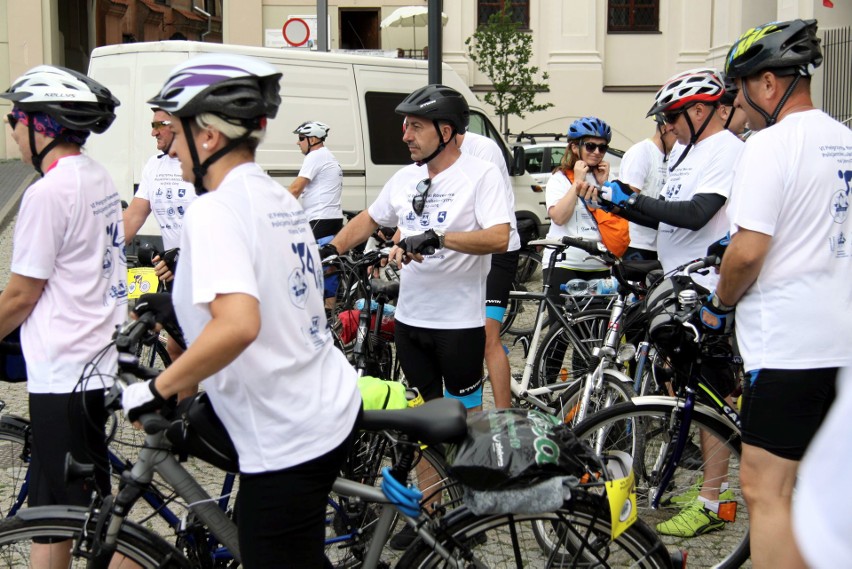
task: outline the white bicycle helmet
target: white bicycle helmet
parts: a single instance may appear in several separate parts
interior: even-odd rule
[[[15,106],[25,112],[39,112],[50,116],[63,126],[72,130],[102,133],[107,130],[115,118],[115,108],[120,105],[119,100],[105,87],[96,81],[76,71],[59,66],[41,65],[28,71],[16,80],[6,92],[0,93],[0,97],[12,101]]]
[[[691,104],[700,102],[707,103],[713,103],[719,100],[725,91],[724,82],[716,70],[709,68],[696,68],[676,74],[668,80],[655,95],[654,104],[645,116],[651,116],[657,113],[677,110]]]
[[[148,101],[149,106],[160,108],[178,117],[189,117],[208,112],[224,117],[241,120],[249,120],[261,117],[275,118],[281,101],[279,92],[281,74],[270,65],[257,59],[229,54],[204,54],[192,58],[174,68],[159,93]]]
[[[315,137],[323,140],[327,137],[330,127],[323,123],[316,121],[307,121],[298,126],[292,133],[310,137]]]

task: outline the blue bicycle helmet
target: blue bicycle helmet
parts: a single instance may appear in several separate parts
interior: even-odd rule
[[[596,137],[605,139],[608,144],[611,140],[612,133],[610,127],[607,123],[596,117],[583,117],[573,122],[570,126],[568,130],[567,136],[569,140],[575,140],[587,137]]]

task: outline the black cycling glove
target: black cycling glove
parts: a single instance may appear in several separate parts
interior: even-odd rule
[[[432,255],[436,250],[441,248],[441,240],[434,230],[430,229],[423,233],[410,236],[400,240],[398,247],[409,253],[417,253],[425,255]]]
[[[319,254],[322,261],[330,257],[339,255],[338,249],[332,243],[328,243],[319,247]]]

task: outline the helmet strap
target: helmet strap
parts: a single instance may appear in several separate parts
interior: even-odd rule
[[[326,138],[313,137],[317,138],[317,142],[312,144],[308,140],[308,145],[305,153],[303,154],[307,155],[311,150],[314,147],[324,143],[325,139]]]
[[[203,186],[203,179],[211,165],[226,154],[237,147],[243,142],[249,139],[251,135],[251,130],[247,130],[245,134],[237,138],[230,140],[225,146],[214,153],[201,163],[192,135],[191,124],[191,120],[186,117],[181,117],[181,121],[185,132],[191,135],[186,137],[193,164],[194,184],[196,195],[201,196],[209,191]]]
[[[795,88],[802,76],[797,74],[794,79],[787,88],[784,94],[771,115],[752,101],[748,93],[748,90],[744,84],[742,88],[744,97],[747,103],[763,117],[766,123],[765,127],[769,127],[773,125],[777,122],[777,118],[786,102],[792,94]]]
[[[688,113],[685,109],[683,115],[689,127],[691,134],[690,140],[674,165],[668,169],[670,172],[674,171],[681,163],[695,144],[709,124],[716,111],[716,107],[713,106],[707,118],[696,133],[696,131]]]
[[[35,129],[33,125],[33,121],[29,119],[27,127],[29,143],[32,156],[32,164],[34,168],[42,178],[44,175],[42,168],[43,160],[49,152],[63,141],[59,138],[55,138],[43,148],[41,152],[37,151],[35,139]]]
[[[446,147],[450,140],[453,140],[458,133],[455,125],[452,125],[452,131],[449,139],[445,142],[443,139],[438,121],[434,119],[433,123],[439,138],[440,142],[436,150],[426,158],[416,162],[417,165],[420,166],[429,162],[439,155]]]

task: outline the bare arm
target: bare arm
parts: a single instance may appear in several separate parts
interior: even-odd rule
[[[133,239],[151,212],[150,202],[142,198],[134,197],[128,207],[123,213],[123,220],[125,231],[125,243],[129,244]]]
[[[47,281],[24,276],[12,273],[6,288],[0,296],[0,338],[4,338],[12,331],[23,323],[31,313],[39,300]]]
[[[555,204],[547,210],[552,222],[558,225],[563,225],[570,219],[574,212],[577,202],[578,194],[581,189],[589,186],[586,182],[581,180],[572,184],[567,193]]]
[[[197,386],[202,380],[223,369],[241,354],[258,336],[261,325],[261,319],[258,299],[245,293],[218,294],[210,304],[212,318],[195,341],[188,347],[187,351],[157,377],[155,388],[165,398]]]
[[[302,194],[304,190],[311,180],[301,176],[299,176],[292,182],[288,189],[293,196],[298,199]]]
[[[461,232],[449,232],[445,234],[444,247],[456,251],[469,254],[479,255],[506,252],[509,241],[510,227],[508,223],[503,223],[481,230]]]
[[[380,226],[370,216],[368,210],[364,210],[354,218],[348,222],[330,243],[335,246],[340,253],[344,253],[353,247],[367,240],[372,233]]]
[[[761,270],[771,243],[771,236],[758,232],[741,228],[732,236],[730,244],[725,252],[720,269],[720,278],[716,288],[716,293],[723,304],[733,306],[737,303],[756,280]]]

